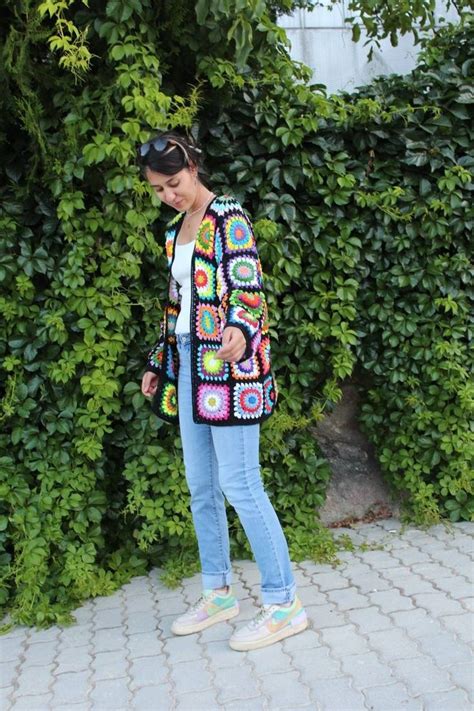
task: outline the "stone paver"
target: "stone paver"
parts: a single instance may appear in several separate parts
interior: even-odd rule
[[[293,662],[293,667],[298,669],[301,673],[303,679],[309,684],[319,679],[323,679],[341,676],[341,665],[339,661],[330,656],[330,651],[326,646],[322,646],[315,649],[309,650],[295,650],[291,655]]]
[[[317,708],[323,711],[340,711],[366,711],[371,707],[366,705],[364,696],[361,692],[353,687],[350,678],[346,676],[328,680],[317,680],[312,685],[312,694],[315,701],[318,705]],[[379,711],[385,711],[382,706]]]
[[[128,711],[130,706],[131,696],[127,683],[127,679],[124,677],[123,678],[105,679],[97,681],[91,692],[91,700],[95,707],[103,711],[110,709]]]
[[[203,659],[180,663],[172,665],[170,675],[174,683],[175,689],[177,693],[185,693],[202,691],[210,688],[212,680],[209,672],[207,669],[207,659]]]
[[[370,708],[386,711],[423,711],[423,703],[421,698],[413,698],[407,688],[401,682],[382,686],[376,686],[368,688],[363,691]]]
[[[459,689],[451,689],[451,690],[439,693],[427,693],[425,696],[425,707],[426,711],[472,711],[472,705],[465,694]]]
[[[467,711],[473,708],[473,619],[472,615],[473,583],[474,524],[437,525],[426,530],[402,526],[395,518],[336,531],[349,536],[356,546],[366,542],[372,549],[341,552],[338,566],[305,561],[294,565],[295,578],[310,621],[308,631],[270,647],[245,653],[234,652],[227,644],[232,631],[254,615],[260,603],[260,575],[253,561],[234,561],[234,589],[241,603],[241,614],[234,620],[213,626],[196,635],[177,637],[171,632],[172,620],[200,595],[200,575],[194,575],[172,591],[159,580],[159,569],[134,579],[113,595],[89,600],[76,612],[77,624],[69,627],[54,626],[43,631],[18,627],[0,638],[0,708],[4,711],[129,711],[296,711],[303,708],[312,711]]]
[[[132,708],[138,711],[142,711],[154,709],[169,709],[174,708],[175,695],[173,693],[170,685],[156,685],[139,688],[133,695],[132,704]]]
[[[40,644],[32,644],[27,647],[24,654],[23,668],[48,665],[53,662],[57,654],[58,641],[45,642]]]
[[[266,675],[262,679],[261,685],[263,692],[269,701],[269,705],[271,709],[284,708],[296,708],[300,706],[305,706],[311,704],[310,689],[305,683],[300,680],[299,675],[297,671],[288,671],[284,673]]]
[[[81,703],[87,700],[87,696],[92,687],[92,673],[88,670],[84,671],[67,672],[53,677],[51,687],[53,694],[54,704],[63,705]]]
[[[260,681],[254,674],[252,665],[242,660],[237,660],[236,665],[232,669],[226,668],[215,670],[214,674],[213,683],[218,690],[218,699],[219,703],[224,704],[231,701],[257,697],[261,694]]]
[[[92,660],[91,667],[93,671],[94,682],[101,679],[113,679],[126,676],[127,672],[127,668],[129,663],[126,657],[126,650],[115,650],[113,651],[106,651],[97,653]]]

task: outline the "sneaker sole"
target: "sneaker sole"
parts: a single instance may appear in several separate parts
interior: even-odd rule
[[[229,644],[231,648],[237,651],[249,651],[271,645],[276,642],[304,631],[308,626],[308,619],[306,619],[302,622],[293,626],[289,625],[281,630],[260,640],[244,642],[229,640]]]
[[[233,607],[224,610],[200,622],[190,625],[180,625],[173,622],[170,630],[176,635],[185,635],[195,633],[207,628],[217,623],[231,619],[239,614],[239,607]]]

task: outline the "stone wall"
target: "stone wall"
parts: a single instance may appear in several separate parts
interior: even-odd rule
[[[367,438],[362,432],[357,419],[360,405],[360,400],[356,384],[352,381],[342,385],[343,397],[335,407],[332,413],[314,428],[314,433],[324,455],[329,461],[332,471],[331,481],[328,489],[326,502],[319,512],[322,521],[326,524],[332,524],[348,518],[362,519],[371,512],[383,511],[386,515],[388,508],[392,515],[399,515],[399,507],[392,497],[388,486],[383,477],[373,449]]]

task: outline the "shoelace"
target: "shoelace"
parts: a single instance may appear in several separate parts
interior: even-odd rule
[[[264,605],[260,611],[257,615],[249,624],[252,628],[256,627],[268,617],[270,617],[273,613],[275,611],[283,607],[279,605]]]
[[[209,602],[212,598],[212,593],[210,594],[205,594],[203,593],[197,601],[189,608],[189,612],[196,612]]]
[[[253,620],[249,623],[250,627],[255,628],[268,617],[272,615],[274,611],[278,609],[278,606],[274,605],[266,606],[264,605],[260,611]]]

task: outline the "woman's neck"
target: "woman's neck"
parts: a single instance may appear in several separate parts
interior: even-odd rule
[[[196,195],[195,199],[189,210],[186,211],[186,216],[190,217],[194,214],[198,213],[202,209],[204,208],[214,195],[214,194],[201,183],[200,182]]]

